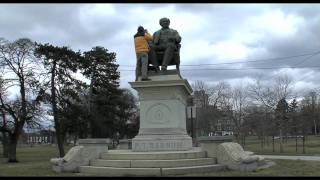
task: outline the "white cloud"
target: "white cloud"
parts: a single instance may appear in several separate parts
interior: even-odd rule
[[[190,64],[196,59],[194,58],[201,59],[210,59],[212,63],[222,63],[238,61],[246,59],[249,54],[251,51],[251,49],[247,47],[243,44],[239,42],[228,40],[222,41],[212,44],[211,45],[208,41],[201,39],[199,39],[192,42],[193,43],[186,44],[184,48],[180,48],[182,49],[182,53],[181,57],[184,61],[183,64]],[[207,64],[211,62],[209,62],[202,62],[202,64]]]
[[[255,33],[259,32],[259,34],[269,36],[269,35],[278,36],[290,36],[294,35],[297,31],[298,27],[304,22],[303,18],[293,14],[284,14],[284,12],[279,9],[277,9],[267,12],[266,12],[258,16],[255,16],[251,18],[249,18],[245,24],[245,27],[247,27],[249,31],[255,34]]]
[[[243,44],[242,44],[238,42],[227,40],[229,41],[223,41],[213,45],[212,48],[214,50],[214,54],[218,57],[219,60],[231,60],[233,61],[235,59],[245,59],[248,55],[250,51],[250,49]]]

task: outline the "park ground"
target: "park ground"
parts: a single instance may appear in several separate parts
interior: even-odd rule
[[[251,151],[256,153],[254,154],[273,155],[288,155],[309,156],[307,155],[316,156],[320,156],[320,136],[306,136],[305,139],[306,139],[305,144],[305,153],[303,153],[303,143],[302,138],[298,138],[297,143],[297,150],[296,147],[296,142],[295,138],[292,138],[284,139],[283,143],[284,147],[283,150],[285,151],[281,154],[280,151],[279,139],[276,139],[274,143],[274,153],[273,150],[272,141],[272,137],[268,137],[264,144],[262,146],[261,140],[259,140],[256,136],[246,137],[245,145],[243,145],[243,146],[246,151]]]
[[[0,157],[0,176],[78,176],[77,174],[69,173],[58,174],[52,171],[50,159],[58,156],[58,151],[57,147],[50,145],[35,145],[31,147],[30,145],[20,145],[17,149],[17,157],[19,161],[18,163],[7,163],[7,159]],[[246,172],[230,171],[207,173],[182,175],[185,176],[320,176],[320,161],[285,160],[272,160],[277,164],[267,169],[259,170],[255,172]],[[259,140],[255,137],[251,137],[247,138],[245,148],[246,151],[252,151],[256,154],[288,155],[320,156],[320,137],[312,136],[308,136],[306,144],[306,153],[302,154],[302,141],[299,139],[298,150],[296,154],[295,139],[289,139],[285,144],[284,153],[279,153],[279,146],[277,140],[275,144],[275,152],[272,152],[272,144],[266,145],[262,148]],[[65,152],[73,146],[65,146]],[[0,152],[2,154],[1,149]]]

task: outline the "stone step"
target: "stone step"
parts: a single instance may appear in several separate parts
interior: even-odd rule
[[[109,167],[105,167],[87,166],[80,166],[79,168],[79,172],[83,174],[97,175],[104,176],[161,176],[161,173],[160,168],[125,168]]]
[[[185,151],[173,151],[145,152],[133,152],[130,150],[109,150],[108,152],[104,153],[101,154],[101,159],[112,160],[163,160],[184,159],[188,159],[205,158],[206,156],[206,152],[198,148],[193,149],[195,150]]]
[[[193,166],[208,165],[216,164],[216,159],[214,158],[198,158],[196,159],[185,159],[165,160],[105,160],[101,159],[95,160],[90,163],[91,166],[108,167],[117,167],[130,168],[128,167],[135,168],[144,168],[142,167],[149,168],[154,168],[159,167],[157,168],[183,167]]]
[[[106,176],[163,176],[178,175],[194,173],[201,173],[212,172],[221,171],[226,169],[226,166],[218,164],[213,164],[215,165],[204,165],[200,166],[184,167],[162,168],[125,168],[107,167],[85,166],[80,166],[79,169],[80,173],[82,174]]]
[[[187,174],[200,173],[216,172],[221,171],[227,170],[227,167],[224,165],[218,164],[215,164],[211,165],[206,165],[198,166],[184,167],[166,168],[162,168],[162,176],[179,175]]]

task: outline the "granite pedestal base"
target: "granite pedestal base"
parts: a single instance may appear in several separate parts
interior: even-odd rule
[[[158,74],[147,74],[151,81],[143,81],[129,82],[132,88],[138,91],[140,106],[140,127],[138,135],[132,139],[132,151],[179,151],[190,150],[192,147],[192,140],[186,131],[186,116],[187,98],[192,93],[192,89],[187,80],[181,78],[180,74],[176,71],[167,71],[169,72]]]

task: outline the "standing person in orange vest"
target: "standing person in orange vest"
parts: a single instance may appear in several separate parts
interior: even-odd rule
[[[141,80],[144,81],[151,80],[147,77],[148,65],[148,54],[150,49],[149,46],[148,41],[152,41],[152,37],[147,31],[147,30],[143,28],[145,27],[139,26],[137,32],[134,36],[135,49],[136,53],[137,60],[136,67],[136,76],[135,81],[138,81],[138,76],[141,75]]]

